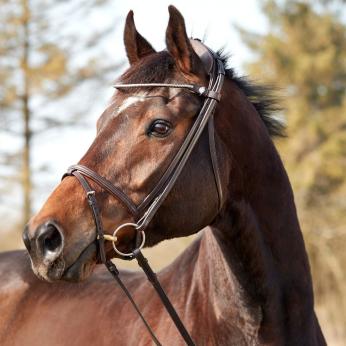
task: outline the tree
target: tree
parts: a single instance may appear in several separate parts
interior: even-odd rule
[[[1,182],[6,182],[0,190],[13,189],[13,182],[19,183],[22,190],[22,224],[26,223],[31,215],[32,209],[31,197],[33,188],[33,170],[31,159],[34,139],[38,140],[40,135],[50,129],[63,126],[80,124],[80,116],[89,106],[87,96],[80,109],[76,109],[74,116],[69,116],[68,120],[58,116],[49,110],[48,104],[57,102],[72,94],[80,85],[86,81],[99,84],[107,79],[107,72],[115,70],[120,64],[113,63],[106,65],[103,61],[112,59],[100,59],[102,53],[99,49],[99,43],[103,37],[113,30],[115,26],[109,27],[102,27],[85,37],[79,32],[71,30],[71,23],[78,21],[97,7],[103,6],[108,2],[104,0],[82,0],[73,3],[65,1],[60,2],[37,0],[16,0],[12,1],[0,0],[1,10],[0,15],[0,83],[0,132],[4,137],[4,144],[11,136],[11,145],[1,145],[1,161],[2,171]],[[17,141],[12,140],[13,135],[17,137]]]
[[[285,1],[263,1],[263,11],[270,23],[270,32],[264,35],[260,35],[239,29],[244,41],[254,54],[254,59],[246,67],[250,74],[270,84],[279,86],[285,98],[285,108],[284,116],[287,122],[288,138],[279,142],[278,146],[283,157],[294,189],[302,226],[312,265],[317,303],[324,308],[321,314],[325,314],[339,332],[346,336],[346,273],[344,269],[346,264],[345,248],[346,242],[345,226],[346,222],[346,62],[346,33],[345,12],[340,11],[340,1],[324,1],[320,2],[289,0]]]

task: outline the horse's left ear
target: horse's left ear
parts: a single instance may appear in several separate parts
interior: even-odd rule
[[[124,32],[124,42],[127,56],[131,65],[135,63],[145,56],[156,52],[149,42],[141,35],[137,31],[134,21],[134,16],[133,11],[130,11],[127,16],[126,21]]]
[[[171,55],[172,55],[181,71],[186,74],[193,75],[200,75],[205,73],[202,62],[192,47],[192,46],[186,32],[185,23],[184,19],[182,15],[172,4],[169,8],[169,21],[168,26],[166,32],[166,41],[167,49]]]

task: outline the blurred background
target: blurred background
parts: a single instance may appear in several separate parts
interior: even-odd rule
[[[94,138],[96,121],[112,93],[111,83],[127,66],[122,40],[124,20],[128,10],[133,9],[138,30],[158,49],[164,49],[164,36],[168,18],[167,6],[172,3],[184,14],[189,35],[203,39],[214,50],[224,47],[231,55],[231,64],[239,73],[277,87],[285,109],[281,115],[286,123],[288,136],[276,142],[293,185],[299,216],[311,262],[316,300],[316,309],[325,334],[330,345],[346,345],[346,65],[346,6],[343,0],[306,1],[268,0],[245,0],[234,2],[223,0],[205,1],[163,0],[159,1],[81,0],[0,0],[0,220],[0,251],[22,248],[21,233],[24,224],[40,207],[69,165],[77,162]],[[189,238],[166,242],[147,252],[157,269],[167,264],[194,239]]]

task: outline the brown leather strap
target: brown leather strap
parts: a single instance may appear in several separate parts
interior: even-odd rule
[[[71,171],[71,175],[75,176],[81,184],[86,193],[88,202],[92,211],[92,213],[96,229],[98,243],[99,251],[99,257],[101,262],[105,264],[106,262],[106,257],[104,245],[104,234],[102,221],[95,194],[95,191],[91,187],[85,178],[80,172],[76,171]]]
[[[218,209],[220,211],[223,201],[223,193],[221,181],[221,177],[219,167],[216,148],[215,137],[214,120],[214,116],[212,116],[209,120],[208,124],[209,140],[209,145],[210,155],[212,163],[213,172],[214,172],[215,183],[217,188],[218,194],[218,198],[219,202]]]
[[[114,263],[109,260],[105,264],[108,270],[119,285],[120,287],[126,295],[133,307],[136,311],[151,336],[152,339],[156,346],[162,346],[162,345],[159,341],[154,332],[144,317],[138,306],[134,300],[131,294],[127,288],[122,281],[119,275],[119,272]]]
[[[170,316],[177,328],[183,338],[188,346],[195,346],[195,344],[185,327],[165,292],[160,283],[155,272],[152,269],[149,264],[147,259],[144,256],[140,250],[135,250],[134,255],[139,265],[156,291]]]
[[[92,180],[121,202],[132,214],[136,218],[138,215],[138,211],[137,207],[125,193],[105,178],[101,176],[92,170],[85,166],[79,164],[73,165],[68,168],[66,175],[72,175],[72,173],[77,171],[84,175]],[[66,176],[64,174],[63,178]]]
[[[171,186],[175,183],[168,183],[170,180],[175,182],[181,171],[178,167],[182,161],[182,169],[193,148],[197,142],[208,120],[213,114],[219,100],[213,97],[209,97],[207,92],[205,94],[206,99],[199,114],[184,141],[167,169],[154,188],[146,197],[138,207],[139,212],[143,213],[159,194],[162,190],[171,190]],[[207,91],[211,92],[220,94],[223,85],[225,72],[222,61],[211,51],[208,52],[211,54],[216,62],[213,66],[210,76],[209,86]],[[217,162],[215,159],[214,161],[215,165]],[[162,193],[167,195],[165,192]]]
[[[71,175],[76,177],[81,184],[86,193],[89,205],[90,205],[92,212],[96,229],[100,260],[106,267],[126,295],[135,310],[140,317],[143,323],[151,336],[152,339],[157,346],[162,346],[152,329],[144,317],[129,291],[124,284],[119,276],[119,272],[114,263],[106,258],[104,243],[104,231],[102,221],[94,191],[89,184],[82,174],[77,169],[71,169],[71,172],[68,172],[65,176]],[[167,301],[169,299],[166,297]]]

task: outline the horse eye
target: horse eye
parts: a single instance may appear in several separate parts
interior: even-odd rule
[[[156,120],[150,125],[149,129],[148,134],[151,135],[158,137],[166,137],[170,132],[172,128],[172,124],[169,122],[165,120]]]

